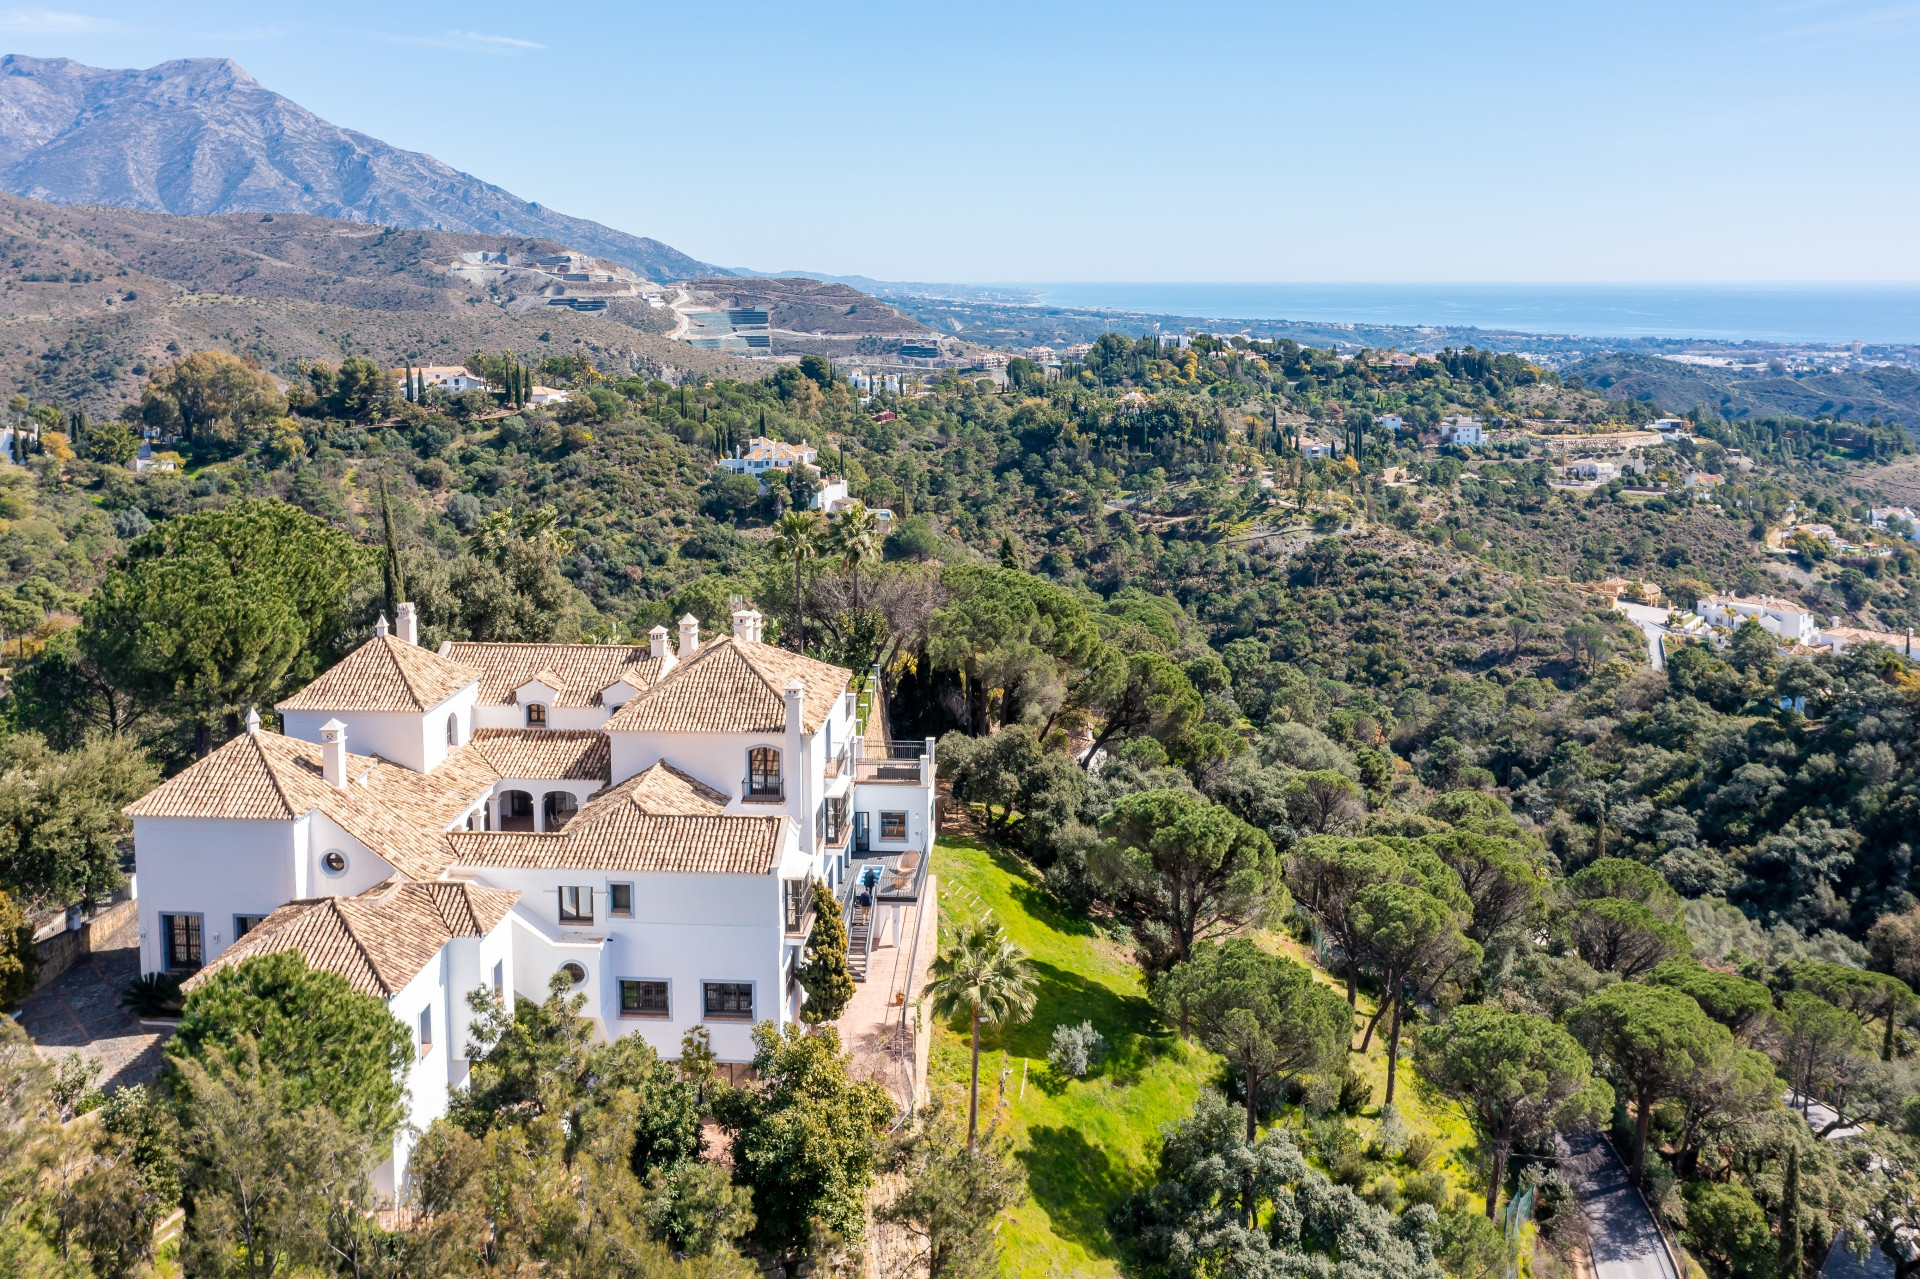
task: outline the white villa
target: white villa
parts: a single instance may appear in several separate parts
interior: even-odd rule
[[[1478,446],[1485,443],[1483,425],[1475,419],[1467,416],[1444,417],[1439,426],[1440,443],[1470,446]]]
[[[752,437],[744,451],[737,449],[734,457],[720,459],[718,466],[734,473],[759,476],[770,469],[789,470],[798,465],[818,470],[817,459],[819,450],[803,442],[799,445],[793,445],[763,437]]]
[[[856,870],[873,889],[875,910],[923,874],[934,830],[933,742],[889,743],[876,669],[862,691],[849,671],[761,643],[760,614],[736,611],[732,635],[703,641],[691,615],[680,622],[677,650],[657,626],[648,645],[446,643],[437,653],[418,646],[416,610],[404,603],[393,635],[382,620],[375,637],[279,706],[285,735],[264,731],[253,714],[246,732],[130,806],[138,861],[141,969],[200,979],[247,956],[292,950],[382,1000],[413,1033],[418,1057],[409,1078],[409,1126],[424,1130],[467,1077],[468,993],[477,988],[542,1000],[556,972],[586,996],[585,1013],[605,1037],[636,1033],[673,1059],[688,1028],[705,1025],[722,1062],[747,1062],[753,1022],[794,1020],[805,998],[794,972],[812,920],[812,881],[840,888]],[[377,1182],[388,1195],[403,1185],[412,1136],[405,1127]],[[884,856],[892,884],[854,862]]]
[[[1752,619],[1766,630],[1788,643],[1815,643],[1820,633],[1818,617],[1797,604],[1767,595],[1748,597],[1714,594],[1699,599],[1695,611],[1710,625],[1731,630],[1737,629],[1745,620]]]

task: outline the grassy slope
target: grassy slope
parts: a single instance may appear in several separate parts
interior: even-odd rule
[[[1083,920],[1059,911],[1019,861],[979,841],[948,835],[937,845],[936,869],[941,878],[942,932],[991,910],[1033,959],[1043,981],[1034,1018],[1006,1033],[984,1032],[981,1064],[983,1113],[991,1109],[1002,1070],[1010,1122],[1033,1193],[1002,1226],[1003,1272],[1012,1279],[1067,1274],[1114,1275],[1120,1272],[1121,1255],[1106,1227],[1106,1216],[1126,1194],[1151,1180],[1163,1125],[1189,1114],[1200,1089],[1220,1078],[1220,1062],[1202,1050],[1182,1045],[1152,1014],[1138,970],[1123,949],[1102,937]],[[1459,1117],[1429,1107],[1416,1095],[1410,1061],[1402,1056],[1397,1100],[1411,1130],[1436,1135],[1446,1154],[1441,1165],[1458,1192],[1470,1191],[1471,1135]],[[1112,1045],[1108,1064],[1090,1081],[1061,1081],[1045,1064],[1053,1026],[1091,1020]],[[937,1024],[931,1060],[931,1082],[963,1098],[969,1068],[965,1028]],[[1356,1067],[1374,1085],[1374,1099],[1357,1126],[1370,1135],[1387,1073],[1384,1047],[1378,1037]],[[1304,948],[1270,933],[1268,943],[1304,961]]]
[[[1005,1274],[1022,1277],[1057,1274],[1117,1275],[1118,1252],[1106,1226],[1106,1215],[1127,1193],[1150,1179],[1162,1125],[1186,1115],[1217,1067],[1207,1054],[1181,1045],[1154,1017],[1138,971],[1121,948],[1099,937],[1084,921],[1059,913],[1018,861],[971,839],[943,837],[935,857],[941,888],[943,938],[953,924],[991,911],[1030,954],[1042,980],[1034,1018],[1006,1033],[984,1033],[981,1065],[983,1110],[991,1106],[1000,1070],[1007,1069],[1007,1096],[1013,1132],[1028,1172],[1032,1195],[1001,1228]],[[1053,1027],[1091,1020],[1111,1044],[1108,1063],[1088,1081],[1060,1081],[1045,1063]],[[935,1085],[964,1085],[968,1074],[967,1036],[943,1025],[937,1028],[930,1074]]]

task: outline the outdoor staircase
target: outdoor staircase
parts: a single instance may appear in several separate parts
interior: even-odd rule
[[[855,982],[864,982],[867,977],[872,925],[873,910],[871,906],[859,904],[857,893],[849,906],[847,916],[848,938],[848,964],[849,974]]]

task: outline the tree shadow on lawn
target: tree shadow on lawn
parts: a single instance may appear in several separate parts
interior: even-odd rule
[[[1090,1022],[1109,1044],[1106,1059],[1098,1072],[1120,1085],[1133,1084],[1151,1061],[1172,1048],[1173,1034],[1144,997],[1126,994],[1045,961],[1031,961],[1038,980],[1033,1015],[1018,1026],[982,1029],[982,1053],[1003,1051],[1038,1060],[1046,1060],[1055,1027]],[[949,1023],[963,1038],[968,1032],[964,1016]]]
[[[1096,930],[1086,917],[1063,906],[1041,883],[1036,868],[997,844],[983,840],[967,840],[965,846],[986,853],[996,869],[1009,876],[1013,881],[1008,887],[1009,896],[1020,909],[1038,924],[1064,935],[1079,937],[1093,936]],[[959,846],[962,841],[952,840],[953,845]]]
[[[1029,1188],[1035,1203],[1047,1213],[1055,1233],[1082,1246],[1090,1253],[1107,1259],[1123,1256],[1107,1226],[1109,1214],[1133,1187],[1105,1151],[1090,1143],[1078,1130],[1062,1126],[1029,1127],[1029,1145],[1015,1156],[1026,1168]]]

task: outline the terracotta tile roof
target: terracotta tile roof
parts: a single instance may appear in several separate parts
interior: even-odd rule
[[[741,642],[728,635],[703,646],[695,655],[677,664],[666,676],[628,701],[606,724],[607,731],[752,733],[785,731],[784,688],[789,679],[798,678],[803,684],[802,721],[806,732],[818,731],[848,687],[851,676],[848,670],[764,644]]]
[[[457,750],[429,774],[421,774],[373,756],[347,755],[348,787],[339,791],[325,783],[320,746],[267,732],[241,735],[123,810],[130,818],[164,817],[289,820],[318,810],[411,879],[436,879],[451,859],[442,833],[488,791],[500,776],[471,743]]]
[[[425,711],[439,705],[480,677],[477,671],[390,635],[374,637],[290,698],[275,704],[280,711]]]
[[[480,673],[479,705],[513,705],[515,690],[539,675],[558,693],[555,704],[562,707],[599,706],[601,691],[624,678],[636,687],[644,687],[658,678],[664,663],[651,657],[649,646],[461,642],[442,646],[445,657]]]
[[[310,967],[338,974],[357,991],[385,999],[395,995],[423,971],[450,938],[484,936],[500,923],[520,894],[464,882],[416,883],[390,879],[357,896],[304,899],[285,904],[183,985],[190,991],[219,970],[258,955],[295,951]]]
[[[661,761],[624,782],[605,797],[609,806],[621,799],[652,815],[712,816],[723,814],[729,799],[728,795]]]
[[[724,816],[726,796],[662,762],[592,797],[560,833],[452,833],[447,836],[459,865],[486,867],[596,869],[693,873],[766,874],[778,864],[787,838],[788,820],[785,816]]]
[[[540,779],[594,779],[604,782],[610,779],[610,745],[604,733],[596,730],[555,730],[477,729],[470,743],[501,778]]]

